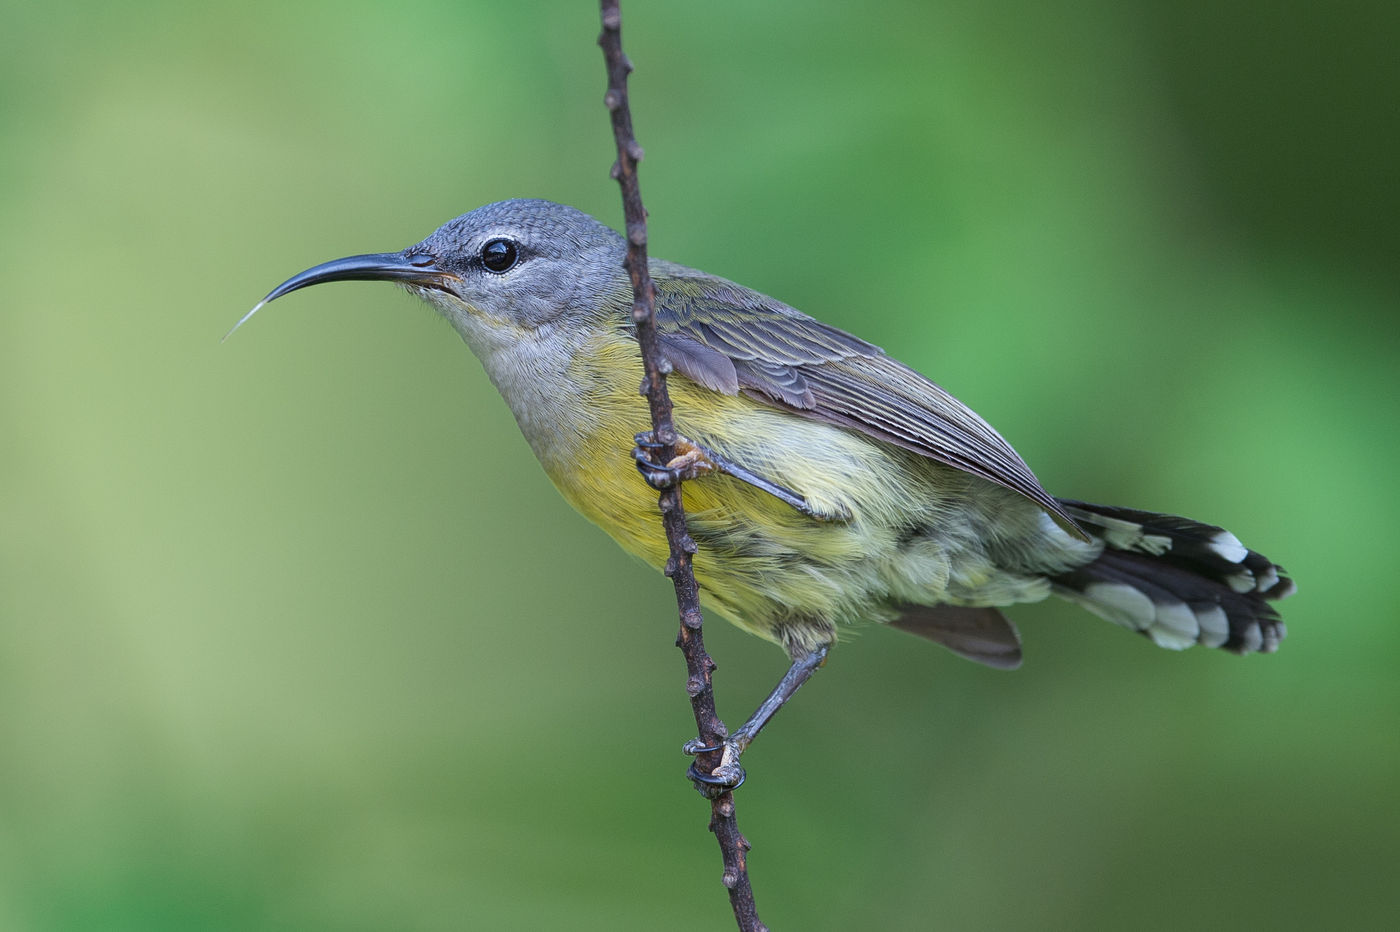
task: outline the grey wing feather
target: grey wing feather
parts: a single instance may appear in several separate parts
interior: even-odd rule
[[[663,352],[675,368],[697,383],[712,390],[731,395],[739,391],[740,383],[735,364],[728,356],[690,337],[681,331],[660,334]]]
[[[990,425],[941,387],[884,354],[880,348],[743,287],[668,263],[653,263],[657,286],[657,319],[661,347],[675,369],[703,386],[732,395],[739,391],[798,414],[856,430],[1004,486],[1035,502],[1069,532],[1088,539],[1055,499],[1044,490],[1019,455]]]
[[[891,627],[925,638],[941,645],[963,657],[997,669],[1017,669],[1023,660],[1018,629],[995,607],[966,607],[940,604],[931,606],[905,606],[904,612],[890,623]]]

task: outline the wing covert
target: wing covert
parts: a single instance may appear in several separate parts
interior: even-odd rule
[[[661,348],[676,370],[701,385],[726,394],[745,393],[774,406],[860,432],[1004,486],[1035,502],[1069,532],[1082,537],[1084,533],[1043,488],[1018,454],[989,424],[941,387],[888,356],[880,348],[747,288],[668,263],[654,262],[653,268],[657,289],[657,321]]]

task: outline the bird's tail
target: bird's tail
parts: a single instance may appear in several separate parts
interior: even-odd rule
[[[1273,652],[1285,634],[1285,625],[1270,602],[1289,596],[1296,588],[1282,567],[1244,546],[1227,530],[1181,517],[1061,499],[1060,504],[1088,533],[1104,542],[1103,552],[1094,562],[1051,579],[1055,593],[1104,618],[1144,634],[1163,647],[1181,650],[1196,643],[1238,653]]]

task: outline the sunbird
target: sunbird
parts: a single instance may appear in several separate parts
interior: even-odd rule
[[[792,666],[755,714],[725,739],[719,769],[691,777],[726,788],[743,781],[739,756],[769,720],[824,661],[844,625],[873,621],[927,638],[968,659],[1005,670],[1020,666],[1021,638],[1000,609],[1057,595],[1173,650],[1197,644],[1242,653],[1275,651],[1286,629],[1271,603],[1296,589],[1285,571],[1220,527],[1166,514],[1053,497],[1014,450],[988,423],[941,387],[865,341],[741,285],[669,261],[651,260],[660,347],[670,367],[679,453],[671,462],[655,463],[647,409],[636,388],[642,365],[631,314],[632,286],[623,264],[627,244],[617,232],[577,209],[543,200],[512,199],[466,212],[402,252],[359,255],[315,265],[274,288],[234,329],[268,302],[311,285],[343,280],[392,281],[426,301],[449,321],[483,364],[549,478],[567,501],[631,553],[660,568],[669,557],[653,490],[680,481],[695,554],[693,565],[706,607],[786,650]],[[688,752],[720,750],[691,741]]]

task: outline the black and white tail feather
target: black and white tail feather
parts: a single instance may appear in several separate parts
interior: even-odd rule
[[[1271,603],[1295,592],[1294,583],[1280,566],[1245,546],[1228,530],[1181,517],[1063,499],[1059,503],[1084,529],[1104,543],[1103,553],[1093,562],[1052,578],[1053,592],[1104,618],[1145,635],[1160,646],[1179,650],[1196,644],[1222,648],[1235,653],[1274,652],[1287,630]]]

